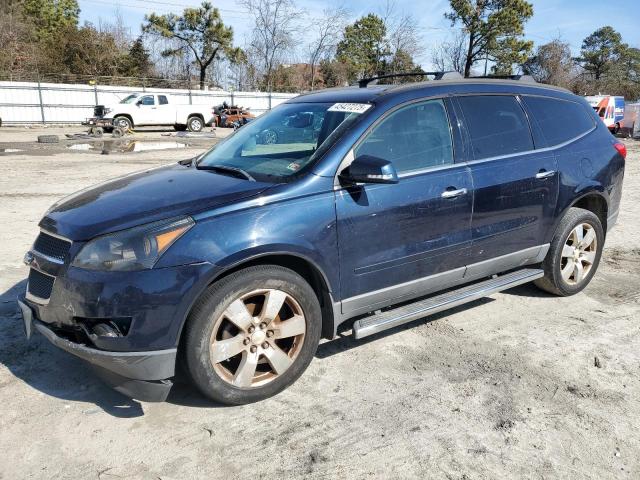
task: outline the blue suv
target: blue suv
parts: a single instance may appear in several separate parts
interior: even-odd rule
[[[596,272],[607,232],[615,223],[620,202],[626,152],[584,100],[562,89],[537,84],[529,79],[464,79],[453,74],[439,74],[433,81],[403,85],[363,84],[298,96],[254,120],[198,158],[129,175],[79,192],[53,205],[39,224],[42,230],[24,260],[30,267],[27,291],[19,300],[28,337],[37,330],[53,344],[93,364],[100,376],[120,392],[148,402],[166,400],[179,361],[205,396],[226,404],[244,404],[274,395],[295,381],[310,363],[321,338],[332,339],[341,326],[361,338],[529,281],[550,293],[567,297],[584,289]],[[264,142],[265,133],[283,129],[301,131]]]

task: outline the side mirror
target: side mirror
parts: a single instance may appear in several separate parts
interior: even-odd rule
[[[364,155],[358,157],[344,170],[339,174],[339,178],[347,183],[353,184],[357,183],[372,184],[393,184],[398,183],[398,178],[396,170],[391,162],[380,158],[368,155]]]
[[[143,102],[142,99],[140,99],[136,102],[136,106],[138,106],[142,105]]]

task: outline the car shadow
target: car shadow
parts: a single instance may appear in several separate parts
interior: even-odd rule
[[[114,417],[123,418],[136,418],[144,415],[143,403],[119,393],[101,381],[88,363],[51,345],[42,335],[35,333],[29,341],[25,337],[21,314],[15,298],[26,290],[26,279],[19,282],[0,295],[0,364],[4,365],[14,376],[33,388],[49,396],[72,402],[86,402],[95,404],[97,408]],[[166,402],[181,406],[207,408],[226,407],[208,399],[191,385],[185,372],[178,366],[173,387]],[[83,413],[92,414],[100,410],[89,408]]]
[[[337,336],[333,339],[320,344],[316,352],[316,358],[322,359],[357,348],[376,341],[404,330],[408,330],[416,327],[419,325],[438,321],[452,314],[465,311],[469,309],[495,301],[496,300],[488,296],[457,307],[409,322],[367,337],[363,339],[355,339],[352,334],[352,324],[357,318],[348,321],[339,326]]]
[[[522,285],[505,290],[501,293],[509,295],[526,297],[545,298],[557,298],[557,296],[550,293],[544,291],[537,287],[532,283],[528,283]]]
[[[43,337],[36,333],[30,340],[26,339],[16,298],[26,287],[26,279],[19,282],[0,295],[0,361],[14,376],[30,386],[50,396],[69,401],[79,401],[92,403],[109,415],[120,418],[136,418],[144,415],[143,404],[118,393],[99,379],[87,363],[53,346]],[[351,334],[352,320],[340,325],[336,338],[319,345],[315,357],[322,359],[371,343],[404,330],[412,329],[419,325],[440,320],[452,314],[464,311],[494,301],[490,296],[457,307],[395,327],[359,340],[354,339]],[[187,374],[178,366],[173,387],[166,401],[176,405],[199,408],[228,408],[205,397],[189,382]],[[504,291],[509,295],[542,297],[552,296],[530,285],[524,285]],[[95,413],[90,409],[86,413]]]

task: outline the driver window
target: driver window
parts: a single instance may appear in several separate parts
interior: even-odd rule
[[[140,101],[142,105],[146,105],[145,106],[149,105],[153,105],[155,104],[153,96],[143,96]]]
[[[392,162],[398,173],[405,173],[453,163],[452,142],[447,114],[442,100],[431,100],[406,106],[392,113],[379,123],[355,149],[355,157],[369,155],[381,158]]]

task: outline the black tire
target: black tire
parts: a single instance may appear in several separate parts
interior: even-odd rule
[[[259,401],[277,394],[296,381],[308,366],[315,354],[321,335],[321,310],[317,296],[308,283],[298,274],[286,268],[270,265],[250,267],[236,272],[211,285],[197,303],[187,320],[183,353],[187,369],[195,385],[204,395],[213,400],[224,404],[237,405]],[[277,289],[294,298],[301,308],[305,319],[305,335],[296,357],[287,369],[264,385],[245,388],[236,387],[221,377],[214,367],[210,358],[211,339],[216,322],[234,301],[251,292],[263,289]]]
[[[56,135],[41,135],[37,137],[38,143],[45,143],[50,144],[55,143],[59,143],[59,137]]]
[[[112,137],[115,138],[119,138],[123,136],[124,134],[123,130],[119,127],[115,127],[112,131]]]
[[[128,117],[122,116],[118,116],[114,118],[113,122],[115,127],[120,128],[123,132],[127,132],[133,128],[133,125],[131,121]]]
[[[204,126],[204,122],[200,117],[196,116],[193,116],[188,118],[187,125],[188,130],[192,132],[200,132],[203,130]]]
[[[93,136],[97,137],[95,138],[100,138],[102,137],[104,133],[104,129],[101,127],[95,127],[93,130]]]
[[[575,207],[569,209],[561,221],[551,242],[550,248],[542,264],[545,275],[534,282],[536,286],[547,292],[560,296],[571,296],[583,290],[590,282],[598,267],[605,239],[603,227],[598,217],[590,211]],[[592,227],[595,233],[597,245],[595,251],[595,258],[588,272],[581,281],[575,284],[568,283],[562,276],[561,271],[563,259],[562,253],[572,231],[580,224],[586,224]]]

